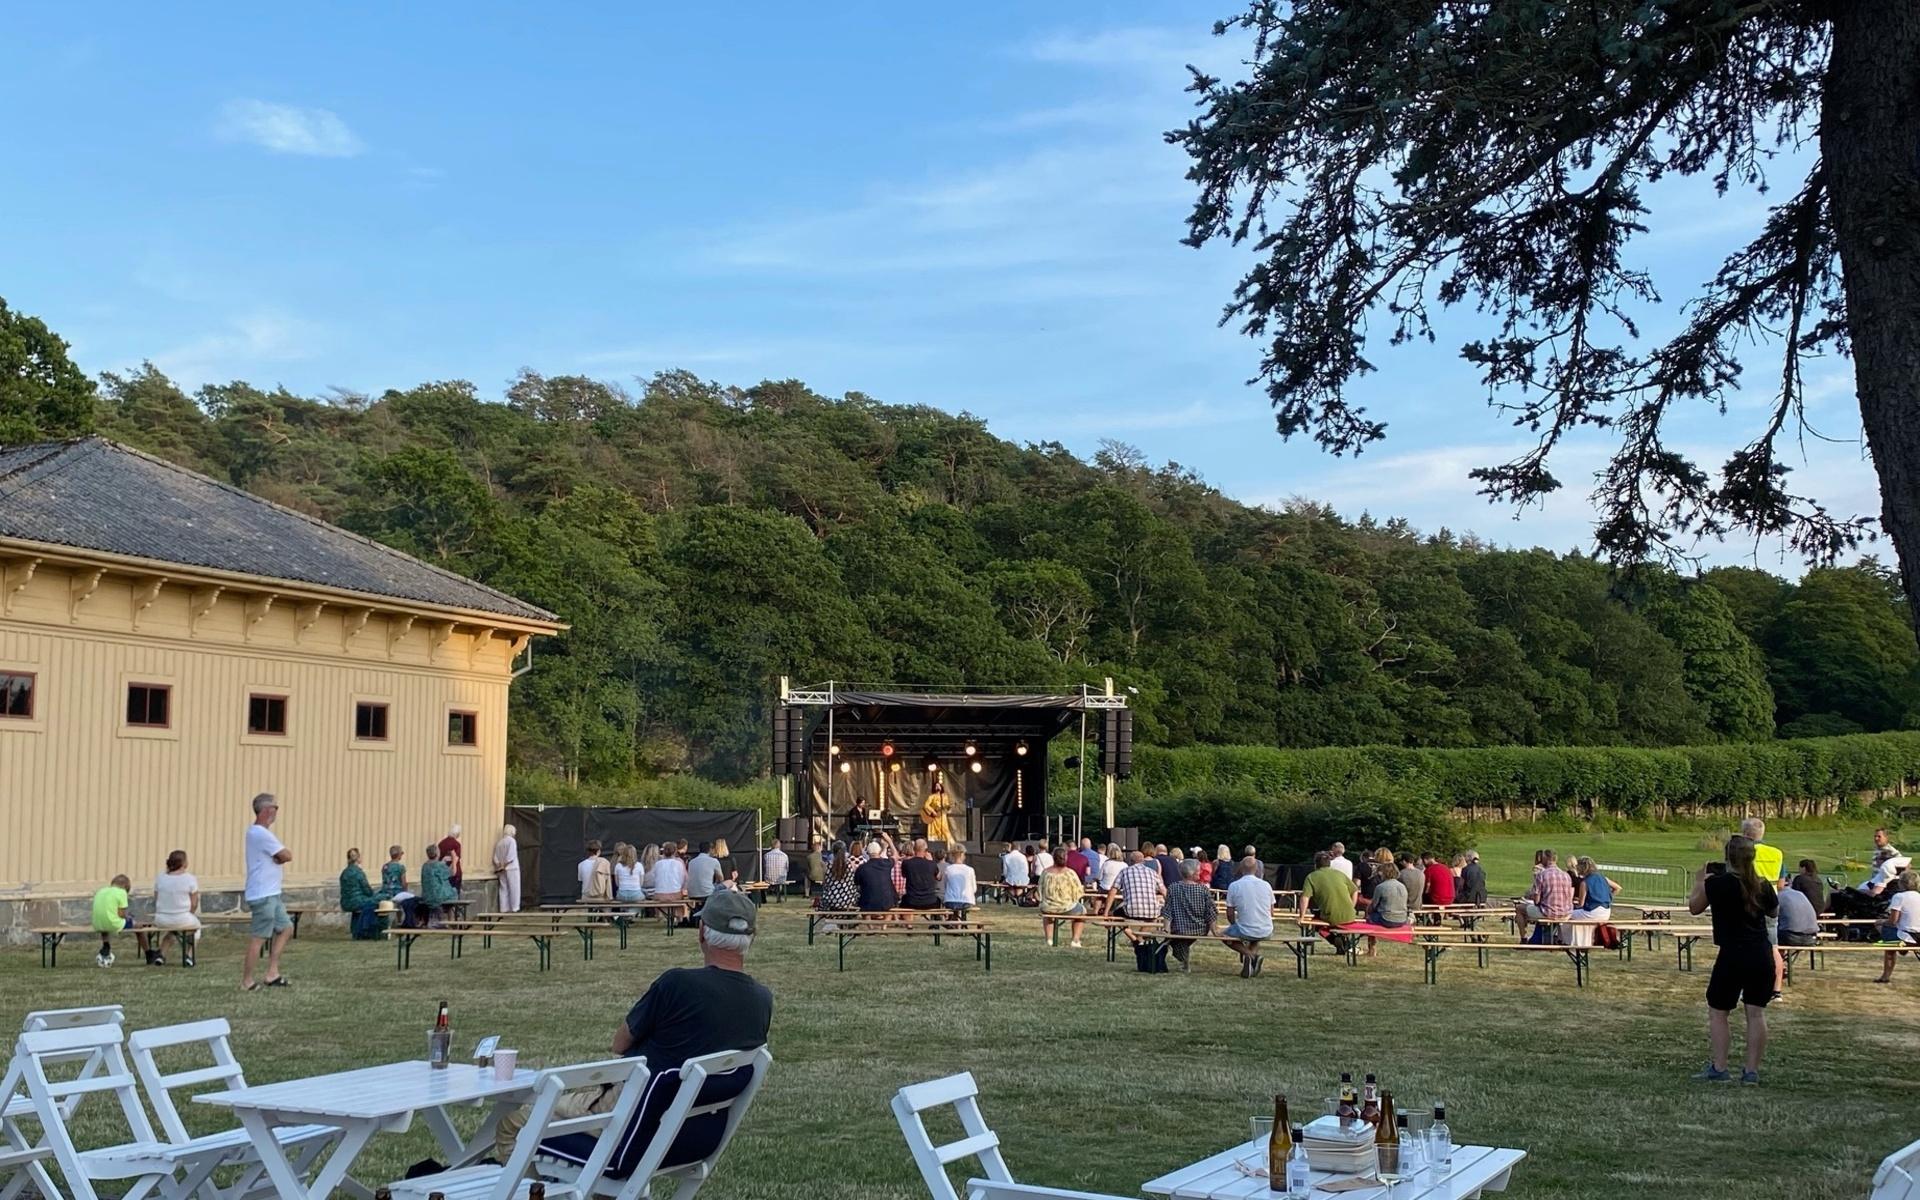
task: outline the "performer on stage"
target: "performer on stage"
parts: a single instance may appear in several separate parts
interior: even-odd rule
[[[953,806],[952,801],[945,791],[943,781],[936,777],[933,781],[930,792],[921,809],[920,815],[926,826],[925,838],[929,841],[949,842],[955,840],[949,814]]]

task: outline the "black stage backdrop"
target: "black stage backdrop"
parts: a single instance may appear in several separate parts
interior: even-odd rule
[[[1014,756],[1010,745],[983,744],[980,773],[971,772],[965,759],[949,761],[937,777],[917,758],[893,772],[887,759],[849,759],[850,772],[836,772],[827,760],[815,759],[809,763],[815,820],[827,821],[834,838],[844,838],[863,810],[880,809],[887,821],[899,821],[912,831],[922,828],[921,809],[935,777],[940,778],[953,804],[950,815],[959,839],[976,848],[984,842],[1031,838],[1043,835],[1047,810],[1045,752]],[[827,785],[831,778],[832,790],[829,807]]]
[[[730,853],[727,869],[738,871],[743,882],[759,879],[761,865],[758,837],[758,813],[753,810],[702,810],[626,807],[509,807],[507,820],[516,827],[522,867],[524,894],[540,903],[565,903],[579,899],[577,865],[585,856],[585,842],[597,838],[607,849],[620,840],[638,846],[683,838],[696,847],[702,841],[726,840]]]

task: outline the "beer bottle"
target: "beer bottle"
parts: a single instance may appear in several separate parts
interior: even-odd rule
[[[1268,1155],[1268,1176],[1271,1191],[1281,1192],[1285,1191],[1287,1164],[1292,1154],[1293,1142],[1286,1098],[1284,1094],[1277,1094],[1274,1098],[1274,1115]]]
[[[1378,1156],[1378,1169],[1383,1174],[1399,1174],[1399,1125],[1396,1120],[1391,1091],[1382,1094],[1379,1118],[1376,1130],[1375,1143]]]
[[[1361,1118],[1371,1124],[1378,1124],[1380,1119],[1379,1089],[1375,1075],[1369,1072],[1365,1077],[1364,1093],[1360,1111]]]
[[[392,1200],[392,1194],[389,1187],[383,1185],[376,1188],[374,1192],[374,1200]]]
[[[545,1200],[546,1195],[544,1182],[536,1180],[529,1185],[527,1200]]]
[[[439,1002],[434,1028],[437,1031],[446,1031],[450,1029],[450,1021],[449,1004],[445,999]]]
[[[1358,1115],[1358,1094],[1353,1084],[1351,1072],[1341,1072],[1336,1117],[1343,1122],[1355,1119]]]

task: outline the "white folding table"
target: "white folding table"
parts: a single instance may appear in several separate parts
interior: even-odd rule
[[[324,1200],[339,1189],[364,1198],[372,1193],[348,1175],[355,1158],[377,1132],[405,1132],[416,1114],[422,1115],[453,1167],[468,1165],[488,1152],[502,1115],[532,1094],[538,1073],[523,1068],[509,1080],[496,1080],[492,1069],[457,1063],[436,1071],[422,1060],[389,1064],[322,1076],[197,1095],[194,1102],[231,1108],[247,1133],[281,1200]],[[343,1130],[340,1142],[309,1184],[301,1181],[272,1131],[278,1125],[327,1124]],[[461,1138],[447,1111],[455,1106],[478,1106],[490,1102],[493,1106],[471,1139]]]
[[[1444,1177],[1425,1169],[1393,1185],[1335,1193],[1316,1192],[1316,1198],[1347,1200],[1472,1200],[1486,1191],[1504,1191],[1514,1166],[1526,1157],[1526,1151],[1479,1146],[1456,1146],[1451,1173]],[[1268,1200],[1273,1194],[1264,1176],[1252,1176],[1240,1165],[1265,1167],[1268,1140],[1263,1136],[1141,1185],[1144,1193],[1181,1200]],[[1315,1170],[1310,1178],[1316,1186],[1352,1176]]]

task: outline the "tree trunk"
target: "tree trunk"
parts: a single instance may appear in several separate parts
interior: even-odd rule
[[[1820,141],[1830,195],[1832,219],[1844,274],[1847,317],[1865,436],[1877,470],[1883,501],[1883,527],[1895,547],[1906,595],[1920,599],[1920,5],[1911,0],[1845,0],[1833,6],[1833,42],[1825,86]],[[1920,603],[1909,605],[1911,617],[1920,624]]]

